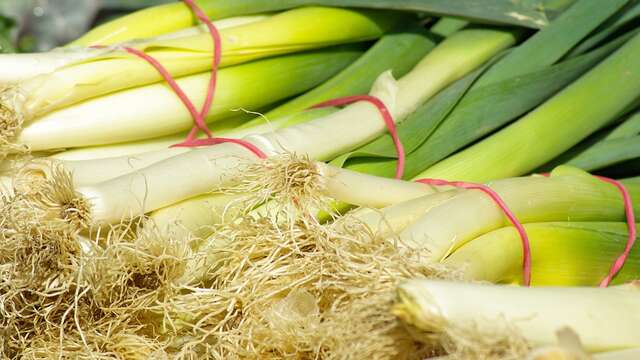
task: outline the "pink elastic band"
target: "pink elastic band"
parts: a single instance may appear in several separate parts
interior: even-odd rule
[[[216,137],[204,139],[195,139],[183,142],[183,143],[174,145],[173,147],[195,147],[216,145],[224,143],[232,143],[236,144],[241,145],[246,148],[253,153],[258,157],[262,159],[268,159],[267,155],[263,152],[256,146],[249,142],[244,141],[239,139]]]
[[[595,176],[599,179],[617,187],[623,196],[626,218],[629,231],[629,236],[624,251],[616,260],[610,269],[608,274],[601,282],[599,286],[602,287],[607,287],[624,265],[636,240],[636,226],[632,200],[628,191],[622,183],[616,180],[600,176]]]
[[[447,185],[461,188],[481,190],[490,196],[493,201],[498,205],[516,229],[522,241],[523,257],[523,282],[525,286],[530,286],[531,280],[531,252],[529,238],[524,228],[515,215],[509,208],[499,195],[492,189],[486,185],[457,181],[449,181],[437,179],[420,179],[415,181],[417,182],[432,185],[442,186]]]
[[[154,67],[175,93],[188,110],[194,120],[195,124],[194,128],[197,132],[198,128],[207,134],[207,136],[212,136],[211,132],[205,122],[203,113],[199,113],[196,109],[194,105],[183,90],[177,83],[168,70],[158,61],[156,59],[140,50],[128,47],[124,47],[123,49],[128,52],[144,60]]]
[[[621,193],[622,194],[626,217],[626,221],[629,231],[628,241],[623,252],[615,261],[611,267],[607,276],[603,279],[599,285],[599,287],[606,288],[622,268],[624,265],[636,240],[637,234],[633,204],[631,197],[628,191],[622,183],[613,179],[601,176],[593,176],[598,179],[616,186]],[[549,177],[550,173],[542,173],[541,176]]]
[[[217,86],[217,75],[222,55],[222,40],[218,30],[206,14],[191,0],[183,0],[184,3],[189,6],[198,19],[206,26],[213,41],[213,54],[210,79],[205,100],[198,118],[194,117],[194,121],[196,124],[187,137],[185,144],[196,138],[198,129],[199,128],[204,131],[207,136],[211,138],[211,133],[206,124],[205,119],[211,108]]]
[[[329,100],[313,106],[312,109],[335,106],[340,106],[349,104],[360,101],[366,101],[371,103],[377,107],[383,118],[383,120],[393,140],[398,156],[398,160],[395,179],[402,179],[405,165],[405,151],[402,143],[398,135],[394,120],[385,104],[379,98],[369,95],[356,95]]]
[[[191,0],[183,0],[184,3],[189,6],[198,19],[202,21],[208,29],[213,41],[213,52],[212,69],[204,104],[198,113],[195,106],[167,69],[156,59],[140,50],[128,47],[122,48],[127,52],[144,60],[156,69],[185,106],[193,119],[194,125],[184,142],[171,146],[174,147],[193,147],[214,145],[224,143],[234,143],[244,147],[262,159],[266,159],[267,155],[254,145],[244,140],[238,139],[214,138],[206,123],[205,119],[209,112],[212,105],[217,84],[217,74],[221,60],[222,53],[221,49],[222,45],[220,34],[214,25],[204,12]],[[204,140],[197,139],[198,130],[202,130],[208,138]],[[91,48],[104,48],[104,46],[96,45]]]

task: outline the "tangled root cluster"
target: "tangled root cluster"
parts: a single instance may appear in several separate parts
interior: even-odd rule
[[[73,224],[51,215],[51,209],[39,201],[34,201],[33,195],[43,193],[51,184],[44,180],[32,182],[27,191],[21,191],[18,184],[11,195],[3,195],[1,202],[0,240],[3,245],[0,251],[0,258],[2,273],[0,279],[0,325],[4,331],[0,344],[6,354],[18,354],[33,338],[71,327],[74,321],[89,321],[94,315],[92,311],[76,311],[86,305],[85,299],[79,296],[85,292],[86,287],[78,277],[78,269],[82,267],[82,247],[76,239],[79,230]]]
[[[20,108],[22,102],[20,92],[16,89],[12,87],[0,89],[0,160],[9,154],[22,153],[27,153],[26,147],[18,145],[14,142],[21,131],[25,116],[21,113]]]
[[[247,209],[254,208],[259,205],[265,205],[262,215],[275,216],[287,216],[287,221],[292,222],[299,216],[310,217],[314,211],[330,209],[328,204],[330,200],[323,195],[324,185],[322,173],[315,162],[305,156],[298,156],[289,152],[281,155],[272,157],[263,161],[248,165],[242,176],[235,187],[225,190],[226,193],[241,194],[251,194],[244,199],[243,207]]]
[[[294,222],[281,222],[282,216],[271,217],[245,217],[234,223],[221,226],[200,250],[197,283],[200,289],[173,297],[162,315],[168,329],[175,332],[173,338],[181,341],[171,344],[181,358],[189,358],[195,353],[215,359],[242,358],[296,358],[300,359],[313,358],[421,358],[434,351],[414,341],[390,311],[397,282],[409,277],[451,277],[447,269],[424,265],[421,259],[426,255],[377,236],[357,222],[338,231],[311,218],[300,217]]]
[[[101,247],[83,236],[83,218],[74,206],[60,207],[66,202],[70,204],[76,194],[60,184],[70,185],[69,175],[54,171],[52,176],[22,176],[15,179],[12,191],[0,197],[0,241],[3,245],[0,251],[0,353],[4,358],[35,359],[63,358],[146,359],[163,351],[157,339],[141,336],[142,323],[136,317],[138,308],[157,293],[163,294],[166,283],[161,280],[174,278],[183,262],[173,258],[182,255],[182,248],[162,237],[140,234],[134,243],[126,245],[116,241],[106,247]],[[105,255],[114,257],[107,259],[111,267],[104,267]],[[122,316],[115,309],[119,309],[127,316]],[[131,307],[130,311],[123,311],[127,306]]]
[[[75,191],[71,175],[60,165],[50,161],[39,161],[33,160],[19,170],[14,184],[17,193],[22,194],[35,206],[48,212],[47,219],[62,221],[71,225],[78,229],[87,229],[91,223],[89,202]]]
[[[138,312],[142,313],[162,303],[179,291],[180,280],[185,274],[191,261],[191,249],[186,239],[177,239],[167,236],[150,224],[139,228],[136,238],[132,241],[125,238],[111,235],[104,246],[93,256],[91,263],[87,265],[86,275],[92,286],[92,295],[97,304],[103,311],[118,315],[128,315]]]

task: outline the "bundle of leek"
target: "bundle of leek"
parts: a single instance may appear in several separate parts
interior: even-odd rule
[[[44,70],[34,66],[34,76],[15,84],[3,84],[1,103],[0,136],[3,143],[13,141],[37,150],[94,145],[134,140],[139,138],[104,136],[96,142],[79,134],[57,139],[53,132],[73,126],[81,127],[82,133],[92,128],[98,133],[106,131],[86,119],[100,117],[96,122],[109,121],[108,115],[121,120],[123,115],[131,115],[133,107],[140,111],[139,105],[152,99],[159,104],[178,104],[170,108],[145,111],[146,117],[162,116],[176,119],[173,126],[141,126],[140,128],[157,128],[156,132],[139,136],[158,136],[172,134],[182,129],[174,124],[188,115],[176,99],[168,99],[171,95],[162,84],[148,85],[162,79],[154,67],[115,48],[111,49],[88,49],[80,56],[81,49],[71,52],[69,61],[59,59],[65,53],[53,52],[51,56],[54,63],[63,63],[59,68],[49,68],[50,72],[38,74]],[[221,29],[222,45],[222,67],[275,55],[378,38],[395,24],[410,15],[341,9],[312,7],[293,10],[248,23]],[[255,109],[309,89],[327,79],[353,59],[346,54],[355,48],[340,48],[336,53],[342,53],[343,57],[319,59],[313,63],[312,56],[292,62],[279,62],[278,58],[227,68],[220,73],[222,86],[230,89],[219,93],[239,100],[226,104],[222,98],[215,104],[221,107],[211,113],[210,121],[230,116],[229,112],[220,117],[220,111],[241,107]],[[213,47],[208,34],[197,33],[142,41],[128,45],[157,59],[175,76],[192,75],[178,81],[197,103],[203,101],[197,98],[208,75],[193,75],[211,68]],[[0,62],[8,63],[21,60],[24,56],[6,55]],[[308,28],[307,32],[290,32],[290,27],[300,27],[303,23]],[[36,63],[47,62],[45,54],[40,54]],[[250,85],[257,87],[253,92],[241,91]],[[18,140],[14,139],[23,124],[25,128]],[[52,142],[43,141],[43,131]],[[327,68],[314,67],[314,64],[324,64]]]
[[[222,136],[240,138],[249,134],[264,132],[281,127],[294,125],[328,113],[330,109],[302,112],[313,105],[332,98],[363,93],[370,89],[378,75],[390,69],[395,77],[403,76],[429,51],[435,46],[435,37],[421,29],[418,24],[412,22],[385,35],[361,57],[328,81],[308,92],[275,108],[252,120],[244,122],[240,127],[225,128],[213,123],[212,131]],[[165,149],[183,140],[185,135],[181,133],[171,136],[129,143],[75,149],[53,155],[53,158],[64,160],[84,160],[131,155]]]
[[[89,210],[96,223],[117,222],[121,219],[146,213],[233,183],[242,170],[242,165],[255,162],[255,155],[233,144],[223,144],[218,146],[193,150],[153,164],[134,173],[128,174],[97,184],[78,188],[78,194],[92,203]],[[471,29],[461,31],[449,37],[424,58],[413,70],[396,83],[387,73],[381,77],[372,92],[388,106],[397,122],[401,121],[422,103],[442,88],[485,62],[499,51],[511,45],[516,40],[511,32],[491,29]],[[376,109],[367,104],[357,103],[331,115],[269,133],[250,135],[244,139],[270,155],[286,152],[305,154],[315,160],[328,160],[364,144],[384,132],[384,124],[379,120]],[[351,129],[337,133],[334,129],[347,127]],[[426,78],[431,79],[428,86],[423,86]],[[173,178],[172,174],[182,174]],[[352,119],[360,119],[357,123]]]

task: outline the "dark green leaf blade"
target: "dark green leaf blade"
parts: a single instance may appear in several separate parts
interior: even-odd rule
[[[576,56],[590,50],[620,30],[626,27],[640,19],[640,0],[633,0],[615,15],[602,24],[596,32],[590,36],[572,50],[567,56],[570,57]]]
[[[555,5],[547,0],[454,0],[331,0],[235,0],[231,1],[223,0],[201,0],[197,2],[215,18],[286,9],[299,6],[312,5],[371,8],[424,12],[440,16],[448,16],[465,18],[476,22],[480,22],[515,25],[532,28],[540,28],[546,26],[549,22],[548,13],[557,13],[553,10],[562,10],[569,1],[564,0]]]
[[[629,160],[640,158],[640,136],[631,136],[633,137],[619,138],[602,141],[591,147],[567,163],[568,164],[582,169],[586,171],[592,171],[599,170]]]
[[[410,178],[468,144],[515,119],[533,108],[584,73],[624,43],[627,38],[622,38],[582,56],[571,59],[556,65],[521,76],[469,91],[447,118],[426,141],[408,155],[405,178]],[[395,168],[396,160],[367,157],[348,160],[344,166],[353,170],[376,174],[382,176],[392,176]],[[422,131],[421,118],[404,121],[400,126],[402,133],[418,133]]]
[[[554,21],[552,25],[539,31],[491,68],[477,84],[478,87],[490,84],[548,66],[557,62],[579,42],[628,2],[628,0],[609,0],[605,2],[598,0],[579,0]]]

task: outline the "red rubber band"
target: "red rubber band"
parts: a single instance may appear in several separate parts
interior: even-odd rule
[[[637,231],[633,206],[633,202],[629,193],[625,186],[619,181],[606,177],[593,175],[598,179],[616,186],[623,198],[624,207],[625,209],[626,221],[629,231],[628,239],[623,252],[615,261],[612,265],[607,276],[603,279],[599,285],[599,287],[604,288],[608,287],[613,279],[623,267],[633,247],[637,237]],[[550,173],[542,173],[541,176],[549,177]]]
[[[246,148],[257,156],[261,159],[267,159],[268,157],[265,153],[256,146],[249,142],[238,139],[227,138],[217,137],[212,138],[202,139],[196,139],[184,142],[179,144],[173,145],[173,147],[195,147],[216,145],[224,143],[232,143],[236,144],[241,145]]]
[[[203,114],[197,111],[194,105],[166,68],[158,61],[156,59],[140,50],[128,47],[124,47],[124,50],[144,60],[154,67],[171,88],[188,110],[194,120],[196,130],[198,128],[207,134],[207,136],[212,136],[211,132],[205,123]]]
[[[211,69],[212,69],[209,83],[206,97],[200,113],[203,125],[206,127],[204,120],[209,112],[212,105],[215,94],[215,91],[217,87],[217,75],[222,55],[222,40],[219,32],[207,15],[191,0],[183,0],[184,3],[188,5],[196,16],[207,28],[213,41],[213,56]],[[210,132],[207,127],[207,130],[202,130],[209,134]],[[192,135],[195,137],[196,134]]]
[[[446,185],[468,189],[474,189],[482,191],[489,195],[494,202],[498,205],[509,220],[516,229],[522,241],[523,255],[523,282],[525,286],[530,286],[531,280],[531,250],[528,236],[524,228],[515,215],[509,208],[499,195],[492,189],[486,185],[457,181],[450,181],[438,179],[420,179],[415,181],[417,182],[432,185]]]
[[[349,96],[326,101],[313,106],[312,109],[335,106],[340,106],[349,104],[360,101],[366,101],[371,103],[377,107],[381,114],[384,122],[393,140],[398,156],[398,160],[395,178],[398,179],[402,179],[404,173],[405,163],[405,151],[402,143],[398,135],[396,126],[394,120],[385,104],[379,98],[369,95],[358,95],[354,96]]]
[[[616,260],[611,267],[608,274],[601,282],[599,286],[602,287],[607,287],[615,276],[617,275],[624,265],[636,240],[636,226],[632,200],[628,191],[622,183],[616,180],[600,176],[596,176],[598,179],[616,186],[620,191],[623,197],[627,224],[629,231],[629,236],[624,251]]]
[[[215,26],[203,11],[191,0],[182,0],[188,6],[189,6],[198,19],[206,25],[213,41],[213,50],[212,69],[210,78],[204,103],[200,111],[196,110],[195,106],[170,73],[158,60],[140,50],[128,47],[122,48],[127,52],[144,60],[156,69],[185,106],[193,119],[194,125],[187,136],[185,142],[170,146],[173,147],[188,147],[207,146],[225,143],[234,143],[244,147],[263,160],[267,155],[256,146],[246,141],[239,139],[214,138],[206,123],[205,119],[209,112],[213,102],[217,85],[217,74],[221,60],[222,54],[222,41],[219,33]],[[207,139],[202,140],[197,139],[197,134],[200,129],[206,134]],[[97,45],[92,48],[104,48],[104,46]]]

